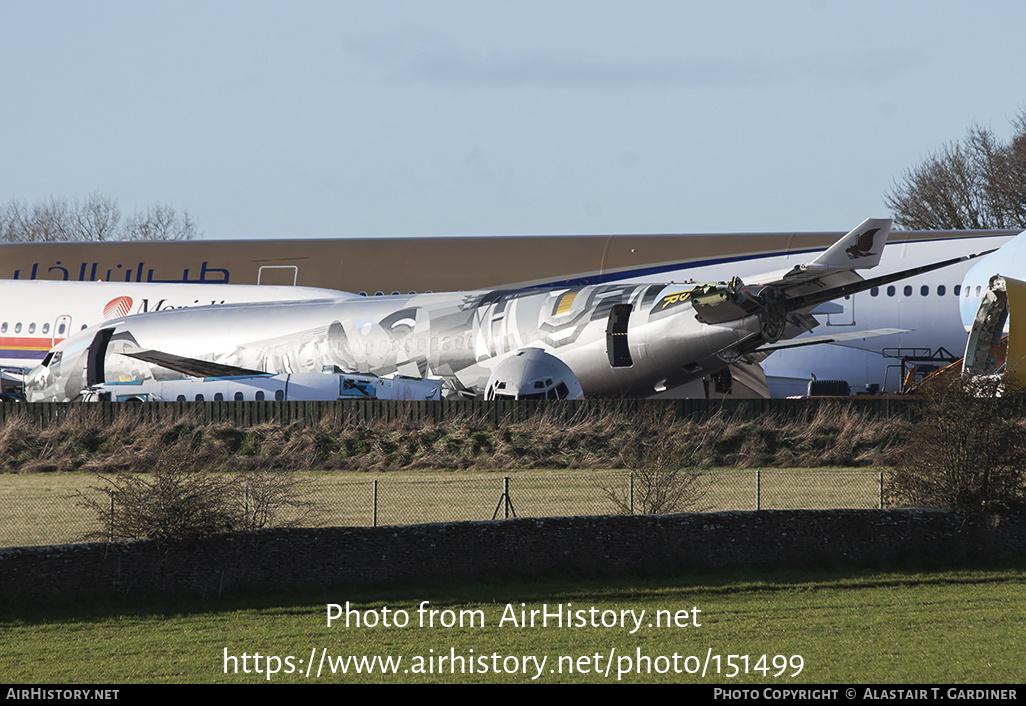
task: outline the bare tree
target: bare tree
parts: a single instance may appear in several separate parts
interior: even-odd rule
[[[76,208],[75,223],[77,239],[89,241],[101,241],[114,240],[120,238],[121,212],[115,200],[98,193],[89,195],[80,207]]]
[[[127,240],[187,240],[194,239],[197,234],[196,225],[187,211],[183,211],[180,216],[173,207],[165,204],[158,204],[153,206],[144,213],[137,213],[127,219],[123,230],[122,239]]]
[[[884,197],[885,203],[893,211],[895,223],[901,227],[924,230],[948,230],[1026,227],[1026,108],[1014,124],[1015,134],[1008,144],[1001,143],[990,130],[977,126],[970,128],[963,143],[956,142],[946,145],[919,165],[907,171]]]
[[[119,206],[113,198],[95,192],[81,202],[52,197],[47,201],[30,206],[24,202],[14,199],[0,207],[0,242],[106,241],[111,240],[186,240],[201,237],[196,222],[187,211],[178,212],[167,204],[158,204],[123,219]]]

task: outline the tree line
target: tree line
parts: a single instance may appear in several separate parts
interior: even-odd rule
[[[0,242],[17,243],[39,242],[90,241],[190,240],[202,236],[193,217],[186,211],[178,211],[170,205],[155,204],[144,210],[124,215],[115,199],[99,193],[94,193],[81,200],[52,197],[46,201],[30,204],[14,198],[0,207]]]
[[[964,141],[949,143],[904,174],[884,197],[886,205],[892,210],[895,224],[903,228],[918,230],[954,230],[971,229],[1026,228],[1026,107],[1012,122],[1014,133],[1007,142],[1000,141],[991,130],[975,125],[968,130]]]

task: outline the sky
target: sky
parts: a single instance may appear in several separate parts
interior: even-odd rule
[[[206,239],[417,236],[846,231],[868,217],[888,216],[883,196],[907,170],[978,123],[1006,140],[1026,105],[1025,2],[724,2],[569,0],[483,2],[479,0],[276,2],[69,2],[0,0],[0,203],[108,195],[127,213],[161,203],[190,212]]]

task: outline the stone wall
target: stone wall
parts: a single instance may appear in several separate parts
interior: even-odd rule
[[[364,587],[432,581],[468,581],[548,576],[587,577],[747,566],[783,565],[800,567],[835,566],[856,562],[899,562],[906,557],[933,556],[948,563],[1026,558],[1026,524],[1020,516],[969,520],[949,512],[924,510],[844,510],[733,512],[655,516],[625,516],[524,519],[367,528],[281,529],[171,543],[141,542],[0,549],[0,596],[7,599],[162,591],[217,594],[236,589],[293,589],[303,587]]]

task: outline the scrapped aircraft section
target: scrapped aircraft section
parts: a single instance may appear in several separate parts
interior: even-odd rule
[[[963,375],[995,375],[1004,365],[1005,352],[1003,348],[1004,331],[1008,315],[1008,301],[1005,279],[996,274],[991,280],[988,288],[982,297],[968,340],[963,363]]]
[[[646,397],[723,371],[731,364],[762,359],[763,348],[812,329],[818,323],[808,312],[832,299],[967,259],[960,258],[864,281],[853,268],[876,265],[891,222],[870,218],[809,264],[755,278],[710,284],[618,284],[439,293],[198,307],[130,316],[82,332],[57,345],[47,364],[30,372],[26,385],[30,401],[79,399],[90,386],[206,375],[310,374],[332,365],[345,373],[383,377],[403,376],[441,381],[447,396],[525,395],[606,397],[613,396]],[[731,387],[729,374],[714,380],[720,390]],[[852,261],[848,249],[858,244],[859,257]]]

